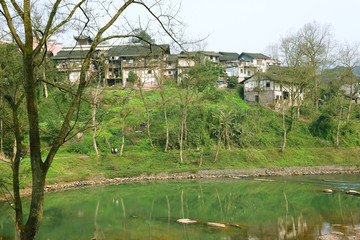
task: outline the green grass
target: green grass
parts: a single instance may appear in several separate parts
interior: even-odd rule
[[[359,165],[360,148],[342,148],[338,149],[330,147],[331,148],[288,148],[285,152],[281,152],[279,148],[265,149],[250,149],[250,156],[247,161],[248,149],[235,149],[231,151],[221,150],[217,162],[214,162],[215,154],[215,150],[205,150],[203,156],[203,163],[201,168],[198,167],[200,159],[200,152],[189,150],[184,152],[184,162],[179,162],[178,151],[171,151],[167,153],[161,152],[135,152],[124,154],[124,156],[114,155],[105,155],[98,158],[95,156],[86,156],[78,154],[60,154],[56,156],[47,176],[47,184],[61,183],[86,180],[95,180],[107,178],[138,176],[144,174],[148,175],[163,172],[173,173],[184,172],[194,172],[200,170],[235,169],[264,168],[286,167],[299,166],[297,167],[338,165],[340,166]],[[31,187],[30,164],[29,159],[25,158],[21,164],[21,180],[23,189]],[[0,180],[10,183],[11,170],[8,163],[0,162]]]

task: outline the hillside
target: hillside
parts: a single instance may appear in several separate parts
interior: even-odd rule
[[[97,159],[93,144],[93,131],[90,127],[92,112],[90,105],[83,104],[76,121],[80,129],[74,129],[74,136],[60,149],[48,174],[48,183],[119,177],[165,172],[195,171],[199,169],[227,169],[298,166],[357,165],[360,154],[360,106],[354,104],[350,123],[341,122],[340,149],[335,149],[336,125],[336,117],[331,117],[325,122],[320,121],[322,115],[313,115],[310,107],[306,105],[302,109],[300,118],[296,120],[295,125],[288,134],[286,151],[280,152],[283,141],[283,125],[282,114],[257,104],[246,103],[242,100],[238,90],[222,89],[200,92],[192,95],[187,104],[186,132],[183,144],[183,163],[180,159],[180,141],[186,95],[181,89],[169,87],[165,89],[164,95],[169,133],[168,150],[164,151],[166,143],[166,124],[164,118],[164,107],[160,91],[144,91],[143,96],[149,112],[150,130],[154,148],[152,149],[147,132],[147,117],[142,98],[138,90],[130,90],[126,91],[114,88],[103,89],[101,102],[98,106],[96,115],[97,123],[96,141],[101,156]],[[42,131],[47,134],[52,132],[54,137],[59,123],[55,111],[67,104],[66,98],[55,92],[53,97],[42,101],[40,116]],[[29,154],[25,153],[21,168],[23,187],[27,187],[31,183]],[[2,180],[9,183],[10,165],[1,161],[0,166]],[[53,140],[51,136],[42,139],[42,145],[50,147]],[[123,155],[120,156],[123,132],[124,138]],[[119,150],[117,155],[111,153],[112,146]],[[323,111],[329,116],[327,108],[323,105]],[[290,124],[288,115],[285,124]]]

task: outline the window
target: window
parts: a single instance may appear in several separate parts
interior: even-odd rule
[[[152,74],[152,70],[148,70],[148,74]]]
[[[283,91],[283,98],[284,100],[288,99],[289,95],[289,93],[285,91]]]
[[[270,85],[270,81],[267,81],[266,83],[266,87],[268,87],[269,89]]]
[[[241,73],[243,73],[243,69],[241,69]]]

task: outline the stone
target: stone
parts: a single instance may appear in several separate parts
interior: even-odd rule
[[[360,192],[354,190],[350,190],[346,192],[346,194],[360,196]]]
[[[325,193],[333,193],[333,190],[331,189],[323,189],[322,191]]]
[[[176,222],[184,224],[188,224],[197,223],[197,221],[196,220],[188,219],[178,219]]]
[[[224,228],[227,226],[225,224],[212,222],[208,222],[207,225],[213,227]]]

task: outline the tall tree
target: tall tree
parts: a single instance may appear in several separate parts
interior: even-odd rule
[[[343,87],[350,91],[347,94],[349,99],[348,108],[346,119],[348,121],[350,120],[350,116],[353,98],[357,93],[360,89],[358,88],[360,83],[359,78],[355,73],[355,69],[360,63],[360,44],[358,43],[348,44],[348,43],[342,44],[338,51],[338,64],[342,67],[340,71],[340,76],[342,80]]]
[[[147,132],[150,144],[150,145],[155,152],[155,147],[154,147],[152,138],[150,128],[151,125],[150,120],[150,110],[151,110],[147,101],[145,97],[144,90],[144,86],[145,82],[143,82],[141,78],[138,77],[137,80],[137,86],[139,90],[140,96],[144,106],[147,118],[146,126],[147,128]]]
[[[119,34],[111,35],[108,30],[118,21],[120,16],[132,5],[139,5],[145,9],[155,20],[167,34],[171,34],[171,23],[162,24],[162,19],[170,20],[165,13],[162,12],[160,7],[156,13],[155,7],[159,7],[159,1],[155,1],[155,4],[132,0],[127,0],[115,6],[111,1],[102,4],[103,9],[99,8],[99,4],[95,3],[98,11],[104,10],[104,18],[100,19],[91,15],[94,6],[91,1],[83,0],[79,0],[74,3],[70,4],[66,1],[61,0],[57,0],[44,7],[41,2],[28,0],[25,0],[20,4],[15,0],[10,1],[0,0],[1,7],[0,10],[1,18],[5,20],[9,31],[23,56],[22,60],[24,77],[23,82],[25,93],[28,116],[30,151],[30,156],[32,179],[32,191],[30,209],[27,220],[23,219],[24,214],[21,203],[19,188],[19,168],[13,168],[13,186],[16,221],[16,229],[20,239],[35,239],[40,226],[43,214],[44,194],[44,188],[48,171],[52,164],[56,153],[66,140],[70,133],[72,128],[71,123],[77,110],[85,89],[89,84],[89,80],[87,76],[87,71],[91,63],[91,57],[100,43],[114,38],[131,37],[135,34]],[[39,117],[39,109],[36,94],[35,74],[34,69],[36,57],[41,55],[44,44],[55,34],[70,24],[85,23],[80,29],[88,28],[95,29],[94,38],[87,53],[82,62],[79,82],[77,86],[77,90],[73,93],[73,98],[67,112],[62,120],[62,124],[55,142],[51,147],[45,159],[43,161],[40,138]],[[44,23],[40,30],[33,25],[33,9],[43,9],[45,15],[48,19],[43,19]],[[14,161],[14,165],[19,165],[20,157],[16,157]],[[38,46],[34,48],[34,37],[37,38]],[[20,23],[21,27],[16,27],[16,22]],[[104,36],[105,31],[108,35]],[[45,13],[47,9],[49,12]]]
[[[316,112],[318,112],[319,106],[319,97],[318,88],[321,74],[329,63],[333,42],[329,24],[322,26],[316,22],[312,22],[304,25],[300,30],[299,33],[302,43],[302,48],[308,64],[312,71],[312,77],[314,84],[314,90],[315,106]]]

